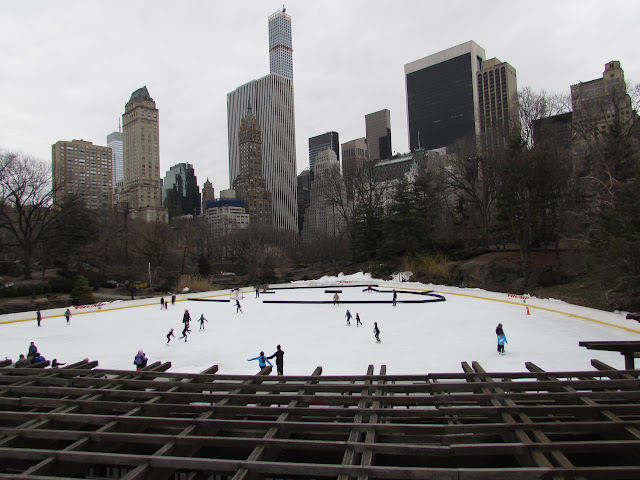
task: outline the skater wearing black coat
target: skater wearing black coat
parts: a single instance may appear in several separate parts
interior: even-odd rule
[[[172,327],[171,329],[167,335],[167,346],[170,343],[171,339],[171,337],[175,338],[174,331],[174,330]]]
[[[204,330],[204,322],[208,322],[208,321],[204,316],[204,314],[201,314],[201,317],[199,318],[200,328],[202,330]]]
[[[281,346],[277,344],[277,349],[275,353],[268,357],[267,358],[267,359],[271,359],[275,357],[276,359],[277,374],[279,375],[283,375],[283,363],[284,351],[281,350]]]
[[[381,341],[379,337],[380,331],[380,330],[378,327],[377,322],[374,322],[374,334],[377,342],[380,343]]]

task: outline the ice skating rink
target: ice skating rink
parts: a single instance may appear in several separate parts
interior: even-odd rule
[[[319,288],[281,290],[255,298],[253,289],[245,289],[241,313],[237,313],[234,303],[191,301],[187,298],[229,299],[229,290],[179,296],[175,306],[169,305],[167,310],[160,310],[159,298],[106,304],[99,308],[73,309],[70,325],[66,325],[62,309],[43,311],[42,327],[36,327],[35,312],[0,316],[0,355],[16,361],[20,353],[26,354],[32,340],[46,359],[70,363],[86,358],[99,361],[99,368],[134,370],[133,359],[139,348],[145,352],[150,361],[170,361],[175,372],[198,372],[216,364],[220,374],[253,374],[259,371],[257,361],[247,362],[262,351],[271,356],[279,343],[284,351],[284,375],[310,375],[317,366],[322,366],[324,375],[363,375],[369,365],[374,365],[376,374],[384,364],[389,374],[459,372],[463,361],[477,361],[488,371],[525,371],[525,362],[532,362],[548,371],[591,370],[590,359],[596,358],[616,368],[624,369],[624,359],[619,353],[587,350],[578,346],[578,341],[623,340],[640,340],[640,324],[619,314],[572,306],[558,301],[515,297],[507,294],[413,283],[385,282],[359,274],[351,276],[327,277],[314,281],[293,284],[297,286],[315,285]],[[295,304],[263,303],[263,300],[331,300],[334,293],[325,293],[325,288],[342,289],[341,300],[385,300],[390,303],[350,304]],[[444,296],[447,301],[430,303],[401,303],[405,300],[417,300],[419,296],[399,293],[397,307],[391,304],[393,288],[417,291],[432,290]],[[175,338],[166,346],[166,335],[172,327],[177,338],[181,336],[184,309],[189,309],[192,320],[188,342]],[[495,326],[502,323],[508,342],[505,356],[496,352]],[[347,326],[345,315],[347,308],[355,316],[358,312],[364,325]],[[349,285],[376,284],[381,292],[363,292],[363,288]],[[381,343],[376,343],[373,332],[374,321],[379,325]],[[208,321],[200,332],[198,319],[202,313]]]

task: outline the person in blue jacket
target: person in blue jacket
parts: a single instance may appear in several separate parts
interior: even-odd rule
[[[47,361],[46,360],[45,357],[41,354],[37,352],[36,352],[31,362],[34,364]]]
[[[504,344],[508,342],[504,333],[502,326],[502,324],[498,324],[496,328],[497,342],[498,343],[497,348],[498,353],[504,354]]]
[[[258,360],[260,369],[261,370],[267,366],[267,363],[269,366],[273,366],[269,360],[265,357],[264,352],[265,351],[261,351],[258,357],[253,358],[247,360],[250,361]]]

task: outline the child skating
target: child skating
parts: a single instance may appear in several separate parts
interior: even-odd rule
[[[247,360],[250,361],[258,360],[260,370],[261,370],[267,366],[267,365],[272,366],[271,362],[266,358],[263,351],[261,351],[258,357],[255,357]]]
[[[347,325],[350,326],[350,320],[352,317],[352,315],[348,309],[347,310],[345,316],[347,320]]]
[[[174,332],[174,329],[172,327],[171,329],[167,335],[167,341],[166,345],[170,345],[169,344],[171,340],[171,337],[176,338],[173,332]]]
[[[496,328],[497,342],[497,349],[498,353],[503,354],[505,354],[504,345],[508,342],[504,333],[502,326],[502,324],[498,324]]]
[[[203,330],[205,329],[204,324],[204,322],[208,322],[208,321],[204,316],[204,314],[201,314],[201,316],[198,321],[199,321],[200,325],[200,326],[199,330]]]
[[[356,313],[356,326],[361,325],[362,325],[361,318],[360,320],[359,313]]]

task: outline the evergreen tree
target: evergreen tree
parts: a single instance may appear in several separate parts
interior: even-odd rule
[[[72,301],[74,305],[82,305],[91,303],[95,303],[95,299],[93,296],[93,288],[91,287],[87,278],[83,276],[79,276],[76,281],[73,289],[71,294]]]

